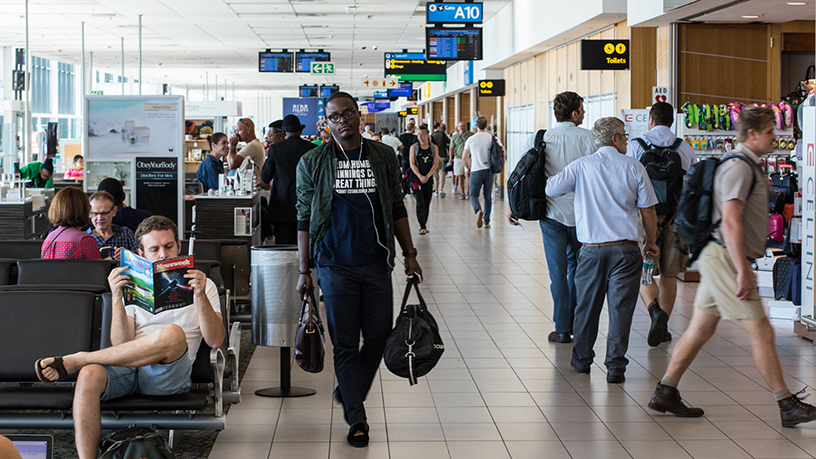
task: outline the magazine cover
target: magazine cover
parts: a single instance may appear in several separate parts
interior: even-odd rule
[[[184,278],[187,270],[194,268],[194,257],[190,256],[158,261],[153,263],[127,250],[122,250],[120,266],[129,268],[122,273],[130,278],[130,282],[125,285],[123,289],[124,304],[132,304],[138,306],[152,314],[156,314],[166,310],[180,308],[193,303],[193,288],[188,285],[188,279]]]

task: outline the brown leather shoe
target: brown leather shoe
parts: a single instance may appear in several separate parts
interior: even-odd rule
[[[800,423],[813,421],[816,417],[816,408],[812,405],[805,403],[795,394],[778,402],[783,427],[792,427]]]
[[[669,412],[679,417],[701,417],[705,413],[702,409],[686,405],[680,396],[679,391],[675,388],[663,385],[658,383],[655,391],[648,405],[649,408],[662,413]]]
[[[548,335],[548,341],[552,342],[561,343],[571,343],[572,339],[568,332],[561,333],[554,331]]]

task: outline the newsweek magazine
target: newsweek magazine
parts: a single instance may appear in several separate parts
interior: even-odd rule
[[[136,305],[154,315],[164,311],[184,307],[193,303],[193,288],[188,285],[188,279],[184,277],[188,269],[193,269],[195,265],[194,256],[188,256],[158,261],[153,263],[127,250],[122,249],[120,266],[129,268],[122,273],[130,277],[130,281],[123,288],[124,303]]]

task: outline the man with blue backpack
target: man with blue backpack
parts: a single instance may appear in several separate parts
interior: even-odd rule
[[[705,411],[684,404],[677,388],[680,379],[704,344],[713,336],[720,319],[739,320],[739,326],[748,332],[755,365],[777,401],[783,428],[816,419],[816,407],[805,403],[788,389],[782,373],[775,347],[774,332],[759,297],[756,276],[751,267],[751,261],[764,255],[768,228],[768,180],[760,165],[760,156],[774,151],[774,112],[768,108],[748,107],[741,111],[736,127],[738,145],[732,155],[723,159],[711,158],[702,161],[691,169],[678,206],[676,223],[679,233],[692,248],[692,256],[699,254],[700,282],[694,302],[694,310],[688,327],[674,347],[671,360],[648,405],[653,410],[671,413],[679,417],[701,417]]]
[[[675,115],[673,107],[665,102],[656,102],[650,109],[648,126],[650,130],[638,138],[630,140],[627,149],[627,154],[642,162],[648,173],[659,202],[656,207],[657,217],[657,241],[660,251],[655,257],[653,275],[659,275],[659,281],[640,286],[640,296],[647,308],[651,319],[651,325],[646,339],[650,347],[672,340],[667,325],[675,303],[677,284],[676,276],[685,270],[687,255],[675,246],[674,227],[674,217],[683,184],[683,176],[697,160],[695,153],[687,143],[675,136],[671,129]]]

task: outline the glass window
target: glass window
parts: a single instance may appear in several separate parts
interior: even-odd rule
[[[32,81],[31,85],[32,95],[32,112],[37,113],[51,113],[51,82],[50,61],[46,59],[36,57],[32,57],[31,67],[32,75]]]
[[[73,115],[76,111],[76,70],[75,66],[70,64],[58,63],[58,114],[64,114]]]

